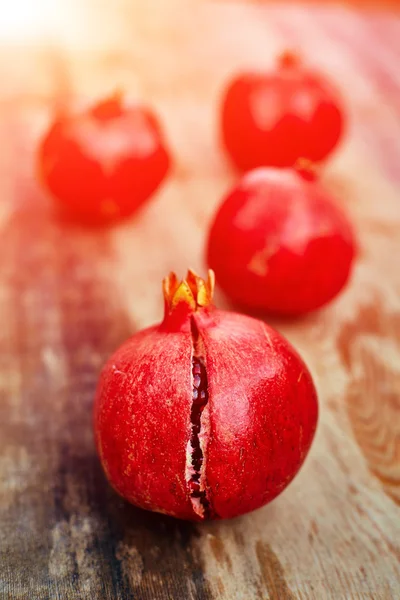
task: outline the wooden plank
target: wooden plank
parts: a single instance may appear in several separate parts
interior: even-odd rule
[[[7,49],[0,50],[0,72],[11,84],[0,95],[1,182],[0,227],[0,598],[21,600],[104,599],[313,599],[387,600],[400,597],[399,541],[400,465],[400,273],[394,258],[398,256],[400,127],[398,56],[400,52],[400,17],[381,13],[375,19],[346,7],[263,6],[226,2],[189,3],[185,0],[118,2],[105,8],[85,0],[85,15],[100,24],[92,38],[70,40],[67,28],[62,46],[29,53],[28,65],[10,70]],[[188,265],[203,270],[202,248],[207,224],[222,194],[235,178],[219,149],[216,134],[216,111],[223,82],[240,67],[272,65],[274,56],[287,44],[299,46],[310,61],[329,72],[342,88],[351,118],[347,140],[325,170],[324,178],[356,223],[361,248],[352,283],[339,299],[323,311],[297,322],[273,322],[304,355],[316,379],[321,401],[321,418],[316,441],[304,469],[283,495],[265,508],[234,521],[192,525],[138,510],[121,501],[105,482],[94,450],[91,427],[91,406],[98,373],[106,357],[131,333],[160,319],[162,306],[160,280],[172,268],[183,274]],[[51,107],[79,93],[88,96],[107,91],[116,84],[147,99],[160,111],[176,161],[173,175],[158,195],[137,217],[110,230],[89,230],[58,221],[32,173],[36,141],[51,113]]]

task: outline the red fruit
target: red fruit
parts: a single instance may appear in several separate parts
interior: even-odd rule
[[[179,284],[174,273],[164,280],[165,316],[162,323],[139,332],[127,341],[106,364],[102,373],[95,402],[94,425],[98,451],[106,474],[113,487],[127,500],[143,508],[190,520],[229,518],[248,512],[269,502],[285,488],[299,470],[310,447],[316,427],[318,410],[316,393],[310,374],[299,356],[283,337],[263,322],[243,315],[218,310],[212,305],[213,273],[206,283],[189,270],[187,279]]]
[[[77,115],[66,115],[54,122],[39,146],[39,168],[42,180],[52,194],[66,211],[80,219],[97,222],[114,220],[132,214],[153,194],[165,177],[170,165],[170,160],[157,119],[151,111],[139,106],[124,106],[120,95],[116,95]]]
[[[318,182],[312,180],[310,171],[272,168],[260,168],[245,175],[220,206],[209,234],[207,253],[208,264],[214,269],[220,285],[226,294],[241,305],[283,315],[299,315],[323,306],[338,294],[348,280],[355,253],[355,247],[351,226],[343,213],[332,202],[329,195]]]
[[[338,143],[343,131],[343,113],[339,96],[328,81],[318,74],[304,67],[300,59],[287,52],[281,59],[275,72],[269,73],[244,73],[231,82],[225,94],[222,109],[222,134],[223,142],[232,160],[239,169],[246,170],[265,165],[282,167],[293,166],[300,157],[315,162],[323,161]]]

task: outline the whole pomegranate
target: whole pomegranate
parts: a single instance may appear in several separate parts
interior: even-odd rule
[[[315,162],[322,161],[336,146],[342,134],[344,121],[341,99],[329,81],[319,74],[305,67],[299,57],[292,53],[287,52],[281,58],[275,72],[248,72],[237,76],[229,85],[223,97],[221,125],[223,143],[232,160],[239,169],[247,170],[261,166],[276,166],[280,167],[293,166],[300,157]]]
[[[355,253],[355,245],[351,226],[344,214],[333,202],[325,189],[315,180],[312,172],[304,168],[298,171],[293,169],[259,168],[246,174],[228,195],[219,208],[210,230],[207,249],[207,259],[210,266],[215,272],[221,287],[228,296],[243,306],[283,316],[296,316],[319,308],[335,297],[345,285],[349,277]]]
[[[170,165],[170,160],[159,124],[154,114],[146,107],[125,105],[121,95],[117,94],[80,113],[63,115],[53,123],[39,146],[39,173],[42,181],[65,212],[81,220],[95,223],[112,221],[132,214],[154,193],[165,177]]]
[[[263,322],[243,315],[218,310],[212,305],[213,275],[211,271],[207,283],[191,271],[180,284],[173,273],[164,280],[165,316],[161,323],[135,334],[115,353],[104,367],[98,387],[94,411],[94,428],[98,451],[106,474],[113,487],[126,499],[139,507],[190,520],[230,518],[255,509],[269,502],[285,488],[299,470],[310,447],[316,427],[318,410],[316,392],[309,372],[297,353],[283,337]]]

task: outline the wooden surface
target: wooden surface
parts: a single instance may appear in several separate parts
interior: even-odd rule
[[[400,18],[385,13],[363,14],[346,7],[292,7],[188,0],[118,1],[108,4],[86,0],[82,16],[68,22],[52,48],[14,44],[0,49],[0,234],[0,598],[18,600],[108,600],[315,599],[388,600],[400,598],[399,543],[400,459]],[[323,311],[296,322],[273,322],[303,354],[315,377],[320,396],[321,418],[314,446],[303,470],[281,497],[263,509],[231,522],[191,525],[135,509],[118,498],[105,481],[94,450],[91,427],[91,406],[99,369],[106,358],[130,333],[161,319],[161,278],[172,268],[182,275],[189,265],[203,273],[202,250],[206,226],[220,198],[235,178],[215,140],[218,97],[228,75],[245,66],[271,66],[275,55],[287,44],[299,46],[312,63],[330,73],[342,89],[351,117],[346,141],[325,170],[324,179],[356,222],[361,248],[351,284],[339,299]],[[51,213],[51,204],[35,181],[33,168],[35,144],[54,107],[77,94],[92,95],[106,92],[119,84],[153,104],[162,116],[176,160],[174,173],[154,200],[134,219],[113,229],[92,231],[59,222]]]

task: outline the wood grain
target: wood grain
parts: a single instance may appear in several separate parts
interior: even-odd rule
[[[400,272],[398,267],[400,219],[400,70],[400,17],[379,11],[366,14],[345,6],[294,6],[185,0],[119,1],[107,4],[84,0],[87,37],[73,35],[74,23],[66,23],[64,39],[46,48],[0,48],[0,76],[8,84],[0,91],[0,249],[0,598],[18,600],[146,599],[392,600],[400,597]],[[354,219],[359,236],[359,257],[351,284],[338,300],[324,310],[296,322],[273,322],[303,354],[315,377],[320,396],[321,418],[315,444],[302,472],[283,495],[263,509],[234,521],[192,525],[138,510],[120,500],[105,482],[94,450],[91,426],[91,408],[97,377],[103,361],[128,335],[162,317],[160,280],[171,268],[182,274],[189,265],[203,271],[202,249],[207,225],[220,198],[235,178],[217,144],[216,111],[223,84],[234,71],[247,66],[269,66],[285,45],[298,46],[312,63],[328,72],[341,88],[349,111],[348,138],[324,171],[325,182]],[[154,105],[161,115],[176,160],[173,174],[162,190],[137,217],[111,229],[89,230],[58,220],[34,176],[34,147],[54,108],[78,96],[91,97],[120,85]],[[9,54],[21,57],[10,67]]]

